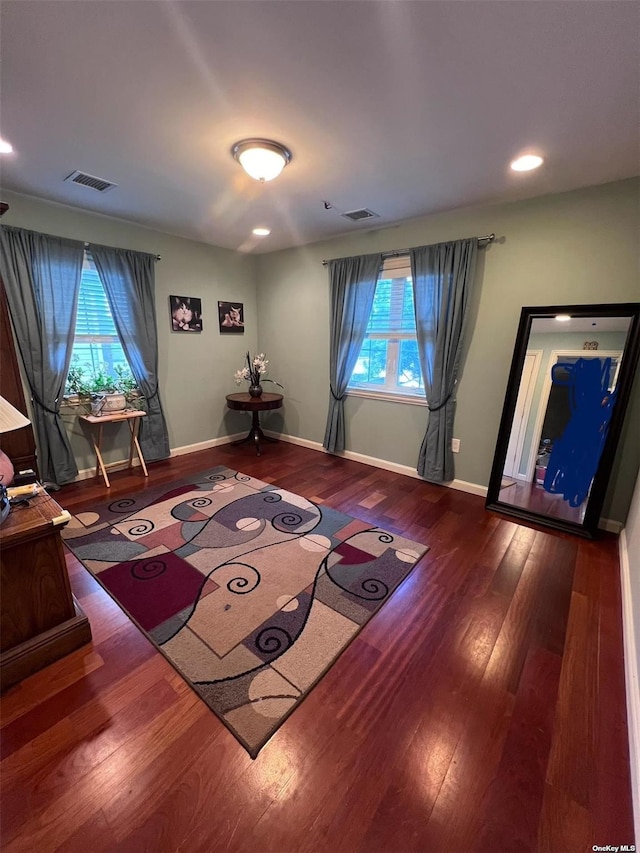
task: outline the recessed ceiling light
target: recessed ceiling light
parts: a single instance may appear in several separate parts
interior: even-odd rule
[[[537,155],[528,154],[520,157],[512,161],[510,165],[511,169],[515,171],[529,171],[538,168],[543,162],[543,158]]]
[[[8,154],[13,152],[13,148],[11,144],[4,139],[0,138],[0,154]]]
[[[571,316],[569,315],[556,315],[554,320],[561,322],[567,322],[571,320]]]
[[[252,232],[255,236],[264,237],[268,236],[271,233],[269,228],[263,227],[254,228]]]

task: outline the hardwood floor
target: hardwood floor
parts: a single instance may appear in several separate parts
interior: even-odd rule
[[[9,690],[2,698],[1,835],[3,852],[98,851],[316,853],[455,853],[525,851],[584,853],[596,845],[634,844],[625,705],[617,541],[608,535],[597,543],[529,528],[486,512],[481,498],[283,443],[268,446],[258,459],[250,447],[222,447],[151,465],[148,482],[137,473],[113,473],[110,495],[128,494],[222,463],[430,545],[428,553],[254,761],[72,555],[67,560],[73,588],[91,622],[94,642]],[[66,487],[55,496],[70,512],[89,510],[108,493],[96,478]]]
[[[548,493],[541,484],[521,481],[512,481],[512,484],[501,488],[499,494],[499,501],[508,504],[545,515],[582,524],[585,515],[587,501],[577,507],[573,507],[566,501],[560,493]]]

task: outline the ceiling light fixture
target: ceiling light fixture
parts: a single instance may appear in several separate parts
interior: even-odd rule
[[[556,315],[554,320],[561,322],[567,322],[571,320],[571,316],[569,315]]]
[[[292,158],[291,152],[285,147],[279,143],[263,139],[253,138],[239,141],[232,147],[231,152],[233,156],[250,176],[256,180],[263,182],[272,180],[279,175]]]
[[[252,233],[256,236],[260,237],[264,237],[268,236],[271,232],[269,228],[263,227],[257,227],[253,229]]]
[[[520,157],[512,161],[510,165],[510,168],[515,171],[529,171],[538,168],[543,162],[543,158],[537,155],[528,154]]]
[[[13,152],[13,148],[11,144],[4,139],[0,138],[0,154],[9,154]]]

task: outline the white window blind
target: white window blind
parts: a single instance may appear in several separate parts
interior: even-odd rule
[[[101,281],[90,258],[86,256],[82,271],[74,340],[71,363],[72,367],[81,368],[87,377],[102,372],[113,376],[115,367],[120,366],[129,369],[127,360],[118,337],[110,307]]]

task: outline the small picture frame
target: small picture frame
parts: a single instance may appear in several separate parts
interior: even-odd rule
[[[201,298],[170,295],[169,299],[171,330],[178,332],[201,332],[203,328]]]
[[[220,334],[244,334],[244,310],[243,303],[239,302],[218,301],[219,323]]]

